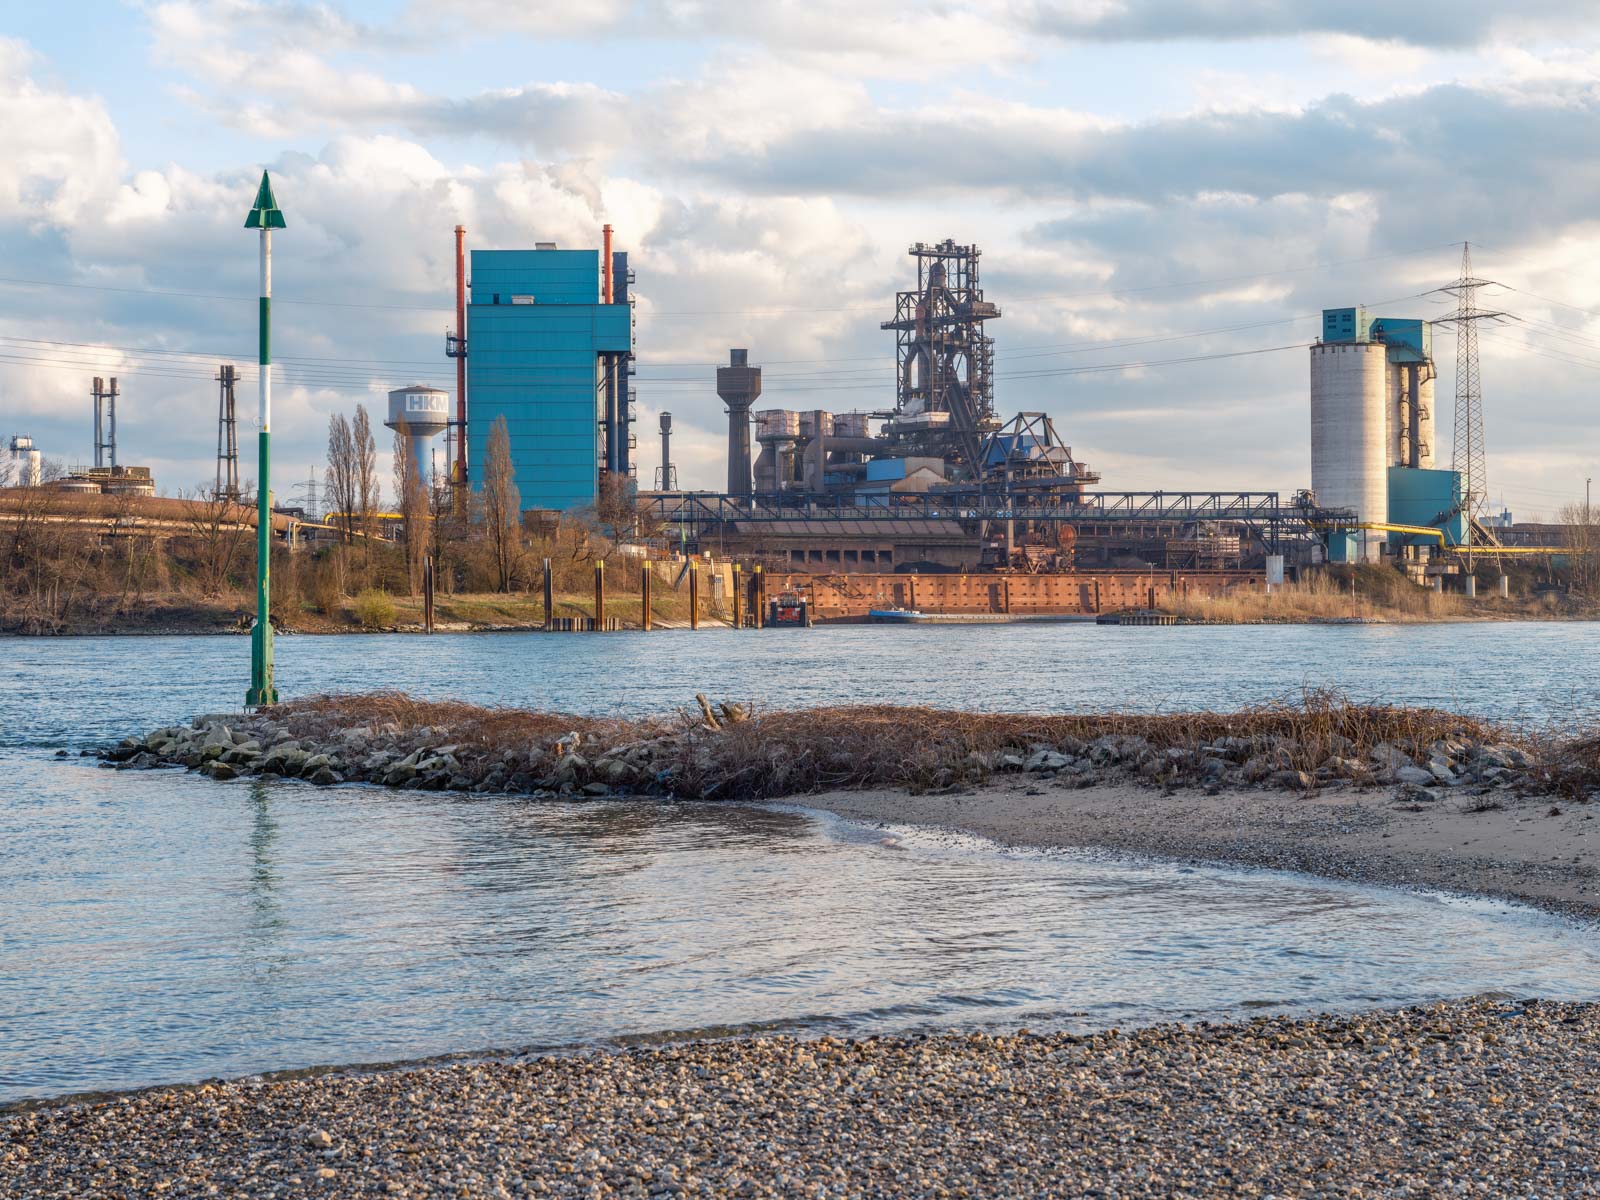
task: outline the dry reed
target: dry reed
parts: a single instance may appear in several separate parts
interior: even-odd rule
[[[990,775],[1004,754],[1024,755],[1044,747],[1085,754],[1101,739],[1122,739],[1118,752],[1126,760],[1130,740],[1136,752],[1163,755],[1178,768],[1200,764],[1202,749],[1230,740],[1242,757],[1267,756],[1276,769],[1310,771],[1335,756],[1366,760],[1383,743],[1416,758],[1441,740],[1523,746],[1526,739],[1505,727],[1440,710],[1354,703],[1336,692],[1309,691],[1294,701],[1261,705],[1232,712],[1039,714],[961,712],[927,707],[855,706],[759,713],[710,729],[698,711],[686,710],[669,719],[603,719],[415,698],[398,692],[312,698],[275,708],[272,718],[303,739],[360,726],[386,731],[400,741],[458,746],[497,755],[509,749],[528,756],[530,771],[549,770],[563,751],[556,743],[577,732],[589,764],[648,742],[660,751],[653,767],[668,767],[661,786],[675,795],[724,799],[762,799],[839,788],[880,786],[924,789],[976,782]],[[1600,772],[1600,742],[1595,742],[1587,760]]]

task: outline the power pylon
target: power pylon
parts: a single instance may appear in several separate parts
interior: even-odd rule
[[[1478,321],[1502,318],[1507,314],[1479,309],[1477,302],[1478,288],[1494,285],[1494,281],[1474,276],[1469,243],[1463,242],[1461,275],[1455,283],[1439,290],[1456,297],[1457,307],[1454,316],[1441,319],[1440,323],[1455,323],[1457,338],[1454,437],[1451,468],[1462,475],[1464,504],[1470,521],[1476,521],[1487,502],[1487,476],[1477,331]]]

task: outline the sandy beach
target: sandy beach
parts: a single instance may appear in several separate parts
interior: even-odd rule
[[[1260,788],[1211,794],[1195,788],[1167,791],[1132,783],[1076,787],[1025,779],[997,781],[963,792],[916,795],[896,790],[837,791],[804,798],[800,803],[857,820],[932,826],[978,835],[1009,846],[1086,847],[1189,861],[1206,861],[1298,871],[1361,882],[1424,887],[1514,899],[1588,920],[1600,915],[1600,826],[1594,805],[1500,791],[1488,795],[1408,788],[1403,799],[1392,789],[1339,788],[1309,793]]]

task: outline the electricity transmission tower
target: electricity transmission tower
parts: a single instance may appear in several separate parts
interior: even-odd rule
[[[1451,469],[1461,473],[1464,505],[1470,522],[1475,521],[1487,502],[1487,476],[1477,331],[1478,321],[1503,318],[1506,314],[1479,309],[1477,302],[1478,288],[1494,285],[1493,281],[1473,276],[1470,243],[1463,242],[1461,275],[1455,283],[1439,290],[1456,297],[1457,307],[1454,316],[1441,319],[1440,323],[1455,323],[1457,338],[1454,435]]]

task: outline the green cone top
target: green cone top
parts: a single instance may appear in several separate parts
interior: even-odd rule
[[[268,173],[264,170],[261,181],[253,206],[244,223],[244,228],[270,229],[286,227],[284,216],[279,209],[271,188]]]

